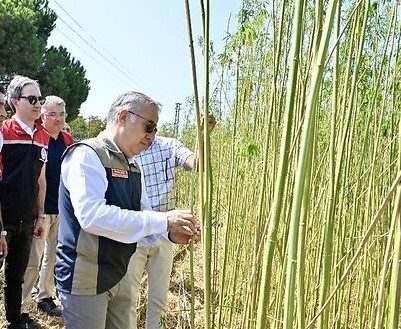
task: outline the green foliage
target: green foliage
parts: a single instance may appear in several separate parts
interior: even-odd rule
[[[41,86],[42,93],[45,95],[56,95],[63,98],[67,105],[68,120],[70,121],[74,120],[79,115],[79,107],[87,98],[90,87],[89,86],[89,80],[85,78],[85,71],[80,62],[71,57],[70,53],[64,47],[60,46],[59,48],[51,47],[46,50],[43,63],[36,77]]]
[[[24,1],[6,0],[0,1],[0,56],[1,60],[0,65],[0,77],[6,82],[16,73],[34,77],[42,61],[43,54],[45,50],[48,37],[55,26],[56,15],[48,6],[48,0],[28,0]]]
[[[100,118],[96,116],[90,116],[88,120],[87,121],[87,128],[89,136],[92,137],[97,136],[101,131],[105,129],[106,124],[106,120],[104,118],[103,120]]]
[[[168,137],[175,137],[174,134],[174,125],[171,123],[164,123],[158,128],[158,132],[161,136]]]
[[[256,157],[260,155],[261,151],[259,143],[252,138],[245,136],[241,138],[237,144],[237,154],[243,157]]]
[[[106,124],[106,120],[102,120],[102,119],[96,116],[90,116],[87,120],[81,116],[79,116],[69,123],[75,140],[81,140],[97,136],[101,131],[105,129]]]
[[[89,80],[85,78],[85,70],[79,61],[74,59],[64,47],[46,49],[47,40],[55,27],[57,16],[55,12],[48,7],[48,0],[1,0],[0,6],[0,82],[6,86],[16,73],[34,78],[40,82],[42,95],[56,95],[61,97],[66,101],[69,122],[73,120],[78,116],[80,106],[87,98],[89,90]]]

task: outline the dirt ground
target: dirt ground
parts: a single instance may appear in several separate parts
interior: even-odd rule
[[[164,321],[166,329],[185,329],[190,328],[191,291],[190,286],[190,266],[189,247],[176,246],[174,262],[169,294],[168,299],[167,312]],[[195,324],[196,328],[201,328],[202,316],[203,292],[200,287],[203,283],[198,280],[202,277],[202,271],[200,265],[202,262],[200,248],[198,244],[195,251],[195,267],[194,271],[195,281],[195,298],[196,320]],[[39,321],[43,329],[61,329],[65,328],[62,320],[48,316],[38,311],[36,307],[36,303],[32,303],[30,311],[31,317]],[[144,328],[146,300],[146,293],[147,279],[145,274],[142,282],[141,291],[141,299],[138,306],[138,312],[139,316],[138,325],[138,329]],[[4,314],[3,295],[1,292],[0,297],[0,329],[6,329],[6,322]],[[1,270],[0,276],[0,280],[3,281],[3,274]]]

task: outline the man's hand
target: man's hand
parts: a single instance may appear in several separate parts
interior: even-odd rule
[[[200,225],[197,225],[197,232],[193,235],[190,238],[187,234],[169,232],[169,239],[173,242],[179,244],[188,244],[193,241],[195,242],[199,242],[201,238],[201,232]]]
[[[6,239],[3,235],[1,238],[0,236],[0,260],[4,260],[7,256],[8,252],[8,248],[7,244]]]
[[[188,244],[192,239],[199,240],[200,238],[199,227],[197,226],[194,218],[192,214],[189,210],[173,210],[166,213],[168,224],[167,229],[169,233],[170,240],[176,243],[183,244]]]
[[[37,239],[41,239],[43,236],[44,229],[43,222],[44,219],[42,218],[37,218],[35,225],[33,236],[33,237]]]

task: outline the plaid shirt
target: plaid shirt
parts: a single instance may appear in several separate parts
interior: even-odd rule
[[[175,168],[179,166],[183,167],[186,161],[194,153],[181,142],[173,138],[156,136],[154,141],[148,149],[135,156],[135,160],[139,163],[143,174],[147,193],[153,210],[164,212],[175,209],[176,202],[175,187]]]

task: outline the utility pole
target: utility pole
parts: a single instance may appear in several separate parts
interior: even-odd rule
[[[176,103],[175,106],[175,112],[174,129],[174,137],[176,138],[178,137],[179,123],[179,117],[182,103]]]

